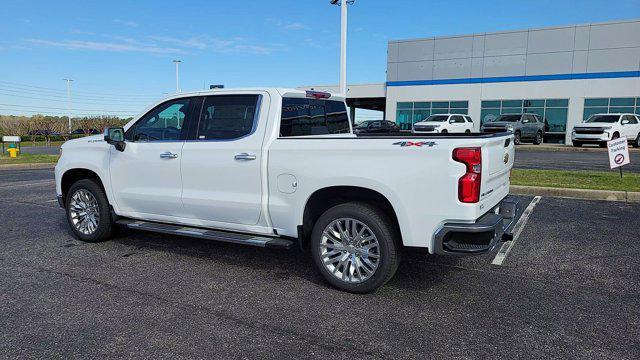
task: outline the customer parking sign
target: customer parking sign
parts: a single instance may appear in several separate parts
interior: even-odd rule
[[[607,142],[608,151],[610,163],[610,168],[613,169],[630,163],[629,155],[628,142],[626,138],[621,138],[613,140]]]

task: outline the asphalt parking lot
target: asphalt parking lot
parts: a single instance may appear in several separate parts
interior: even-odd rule
[[[0,358],[258,358],[457,358],[590,358],[635,359],[640,358],[640,243],[638,239],[640,204],[541,198],[501,265],[492,265],[497,252],[477,257],[438,257],[417,253],[406,253],[395,278],[381,290],[371,295],[353,295],[331,289],[313,269],[310,257],[295,251],[278,251],[155,234],[127,231],[108,243],[86,244],[73,239],[55,199],[52,169],[35,170],[0,170],[0,333]],[[523,209],[533,199],[520,198]]]

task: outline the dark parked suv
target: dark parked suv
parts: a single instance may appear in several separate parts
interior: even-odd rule
[[[491,133],[504,132],[514,132],[514,144],[520,144],[523,139],[532,140],[535,145],[541,144],[543,140],[545,131],[545,124],[538,114],[522,113],[524,114],[503,114],[499,116],[493,121],[483,124],[481,128],[481,132]]]
[[[354,129],[354,133],[358,134],[373,133],[382,133],[399,132],[400,130],[398,126],[395,122],[384,120],[368,120],[370,121],[365,121],[358,124],[356,126]]]

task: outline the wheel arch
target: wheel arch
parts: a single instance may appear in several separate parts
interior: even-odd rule
[[[322,188],[315,191],[307,198],[302,215],[302,225],[298,226],[298,236],[301,248],[305,249],[314,226],[320,216],[331,207],[344,203],[357,201],[370,204],[382,210],[389,218],[393,223],[400,237],[398,246],[402,246],[402,234],[397,212],[392,203],[387,197],[378,191],[366,187],[356,186],[345,186],[337,185]]]
[[[105,188],[104,183],[100,177],[97,173],[89,169],[83,168],[73,168],[65,171],[62,175],[60,185],[61,185],[62,197],[63,204],[67,205],[66,204],[66,200],[67,194],[71,186],[76,182],[83,179],[90,179],[96,181],[106,195],[108,200],[108,195]]]

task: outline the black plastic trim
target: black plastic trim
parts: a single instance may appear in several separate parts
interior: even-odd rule
[[[439,254],[481,254],[489,252],[494,249],[497,243],[502,239],[507,240],[511,238],[510,228],[513,224],[517,210],[517,200],[507,197],[495,207],[472,223],[446,223],[435,233],[435,246],[434,253]],[[470,245],[467,248],[450,246],[449,243],[455,243],[457,238],[460,244],[465,244],[465,238],[471,234],[478,234],[478,236],[491,236],[490,242],[486,245]],[[499,213],[495,213],[497,209],[501,209]]]

